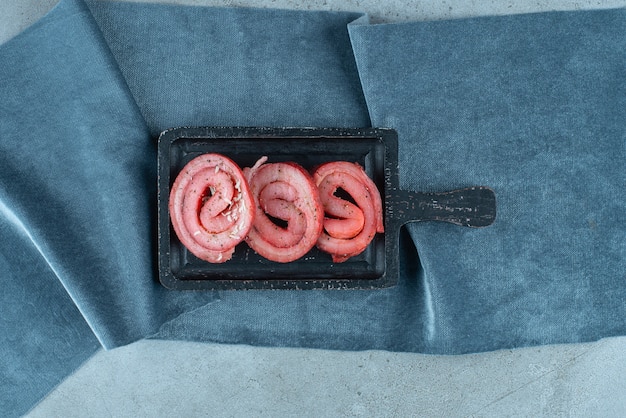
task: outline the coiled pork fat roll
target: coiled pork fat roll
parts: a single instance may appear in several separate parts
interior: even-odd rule
[[[256,219],[246,238],[247,244],[260,255],[270,260],[285,263],[299,259],[314,247],[322,230],[323,210],[317,189],[309,173],[299,165],[291,162],[265,163],[268,159],[264,156],[251,168],[244,169],[256,206]]]
[[[213,263],[222,263],[232,258],[236,245],[243,240],[254,222],[255,210],[254,202],[244,175],[238,165],[228,158],[219,154],[210,153],[198,156],[186,164],[175,180],[170,193],[169,208],[171,221],[175,232],[182,244],[193,254],[200,259]]]
[[[330,254],[334,262],[339,263],[363,252],[377,233],[384,233],[384,228],[381,197],[377,187],[360,165],[350,162],[340,161],[323,164],[316,169],[313,175],[314,182],[316,183],[325,212],[324,229],[317,242],[317,247],[321,250]],[[352,201],[345,196],[345,192],[351,197]]]

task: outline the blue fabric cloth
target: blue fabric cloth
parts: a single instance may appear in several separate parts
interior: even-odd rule
[[[37,402],[59,383],[68,373],[76,369],[99,348],[100,344],[53,271],[40,255],[29,233],[15,216],[4,204],[0,202],[0,272],[0,284],[2,288],[0,295],[0,304],[2,311],[0,318],[0,410],[3,416],[20,415]]]
[[[453,354],[550,343],[587,341],[626,333],[626,197],[625,63],[624,10],[544,14],[394,25],[369,25],[360,14],[212,8],[70,0],[63,0],[49,15],[0,49],[0,207],[0,278],[3,284],[2,355],[2,409],[18,415],[99,347],[111,348],[143,338],[155,338],[351,350],[374,349]],[[401,187],[429,192],[473,185],[490,185],[498,193],[499,215],[493,227],[472,230],[443,224],[412,224],[401,232],[401,279],[397,287],[373,291],[319,291],[171,292],[158,285],[155,264],[156,135],[165,128],[184,125],[394,127],[399,131]],[[27,387],[32,395],[14,397]]]
[[[424,270],[424,288],[430,314],[423,321],[428,324],[425,342],[428,352],[454,353],[541,344],[592,341],[602,336],[623,334],[626,329],[626,186],[626,36],[626,9],[605,11],[547,13],[380,26],[350,25],[350,32],[373,125],[397,128],[399,138],[401,188],[431,191],[481,184],[492,186],[498,196],[498,218],[494,226],[476,231],[435,224],[407,225]]]
[[[361,127],[370,125],[346,26],[361,15],[354,13],[337,13],[170,6],[91,1],[91,9],[136,101],[153,137],[166,129],[179,126],[316,126]]]

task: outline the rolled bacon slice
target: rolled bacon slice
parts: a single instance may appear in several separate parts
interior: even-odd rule
[[[244,175],[238,165],[223,155],[210,153],[196,157],[187,164],[175,179],[170,193],[169,208],[171,221],[175,232],[182,244],[193,254],[200,259],[213,263],[221,263],[231,259],[235,246],[243,240],[254,222],[255,209],[254,202]]]
[[[263,157],[251,168],[244,169],[256,207],[256,219],[246,238],[247,244],[260,255],[270,260],[285,263],[299,259],[314,247],[323,227],[323,210],[317,189],[309,173],[296,163],[285,162],[266,164],[267,157]]]
[[[317,247],[321,250],[330,254],[334,262],[339,263],[363,252],[377,233],[384,233],[384,228],[381,196],[376,186],[360,165],[350,162],[341,161],[323,164],[316,169],[313,175],[314,181],[318,188],[320,196],[325,212],[324,229],[317,242]],[[346,193],[351,197],[352,201],[341,197],[342,193]]]

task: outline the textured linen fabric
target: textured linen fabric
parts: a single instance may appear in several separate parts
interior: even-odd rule
[[[211,294],[178,294],[164,291],[154,279],[154,209],[156,148],[121,74],[88,10],[82,2],[72,0],[62,2],[36,26],[2,47],[4,65],[0,70],[3,102],[1,118],[2,125],[0,202],[28,234],[33,243],[32,256],[20,259],[25,265],[40,257],[57,276],[103,345],[110,347],[134,341],[154,331],[166,318],[211,299]]]
[[[403,189],[438,190],[482,184],[494,187],[498,200],[498,218],[493,226],[478,231],[433,224],[413,224],[408,227],[423,266],[429,316],[423,320],[428,324],[426,347],[433,353],[455,353],[540,344],[589,341],[626,332],[626,61],[626,9],[583,12],[562,12],[377,26],[351,25],[350,32],[373,125],[394,127],[399,134],[400,180]]]
[[[109,349],[142,338],[155,338],[351,350],[376,349],[453,354],[548,343],[588,341],[626,333],[625,137],[625,10],[543,14],[437,22],[369,26],[360,14],[192,7],[71,0],[62,0],[49,15],[0,48],[0,230],[0,266],[3,286],[2,361],[2,405],[17,415],[96,350],[98,343]],[[270,291],[172,292],[158,284],[155,259],[156,136],[162,129],[184,125],[394,127],[399,131],[401,187],[429,191],[476,185],[491,185],[498,195],[499,215],[493,227],[472,230],[444,224],[413,224],[401,232],[401,278],[397,287],[373,291]],[[14,397],[28,388],[33,396]]]
[[[215,8],[91,1],[89,5],[112,51],[153,136],[169,128],[180,126],[316,126],[361,127],[370,125],[346,26],[361,15],[354,13],[308,12],[259,9]]]
[[[0,410],[5,417],[23,414],[51,390],[70,372],[76,369],[100,347],[98,340],[50,267],[40,256],[27,232],[6,206],[0,203],[0,285],[2,289],[0,296]]]
[[[47,16],[0,48],[0,235],[0,280],[2,284],[2,313],[0,321],[0,408],[3,416],[20,415],[97,350],[101,343],[108,347],[130,342],[153,332],[167,317],[188,309],[197,302],[205,303],[211,294],[179,295],[166,292],[154,281],[152,230],[155,163],[156,150],[134,101],[87,8],[79,1],[63,1]]]
[[[83,140],[100,116],[93,111],[94,105],[84,104],[91,98],[80,93],[86,86],[81,77],[97,82],[101,80],[89,73],[94,70],[97,75],[103,65],[113,68],[113,63],[100,60],[101,43],[94,42],[93,26],[71,16],[83,16],[84,10],[64,4],[29,29],[0,48],[0,252],[0,284],[2,288],[0,326],[0,410],[3,416],[17,416],[24,413],[97,350],[100,343],[64,286],[67,278],[82,269],[83,287],[90,287],[91,273],[87,263],[82,263],[83,250],[79,247],[85,227],[73,223],[80,208],[71,206],[72,193],[85,193],[94,197],[86,178],[79,176],[73,178],[76,159],[87,156],[92,152]],[[59,193],[58,189],[72,181],[74,189]],[[80,53],[73,48],[78,44],[89,46]],[[102,83],[97,83],[96,89],[107,92]],[[141,119],[132,122],[142,131]],[[74,143],[79,153],[74,155]]]

